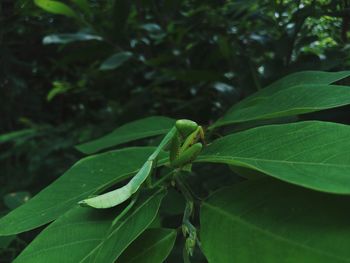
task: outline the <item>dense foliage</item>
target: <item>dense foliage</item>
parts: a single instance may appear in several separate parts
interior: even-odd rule
[[[72,0],[62,1],[40,0],[3,0],[0,4],[0,102],[1,121],[0,126],[0,196],[4,199],[0,206],[0,214],[4,215],[29,200],[27,204],[12,214],[10,226],[5,216],[0,223],[0,234],[12,235],[0,238],[0,261],[11,262],[37,235],[38,231],[21,232],[44,226],[57,218],[27,250],[36,251],[55,234],[55,224],[65,227],[84,218],[87,222],[83,229],[86,234],[102,233],[108,229],[121,207],[111,213],[78,208],[73,206],[79,201],[116,184],[120,187],[143,163],[155,148],[127,148],[111,152],[106,151],[119,146],[158,145],[162,137],[148,137],[166,134],[178,118],[191,119],[210,128],[205,132],[208,145],[196,160],[192,174],[182,174],[197,200],[191,219],[195,226],[201,229],[202,250],[209,262],[228,262],[232,257],[224,244],[238,244],[240,253],[235,252],[239,262],[252,262],[243,244],[267,243],[256,250],[270,262],[286,253],[285,262],[343,262],[349,256],[341,249],[347,240],[346,233],[327,232],[320,219],[331,221],[340,229],[344,229],[346,197],[322,194],[276,181],[251,181],[240,184],[242,177],[255,177],[262,173],[287,182],[320,191],[342,194],[349,194],[347,145],[348,127],[335,123],[302,121],[312,119],[348,123],[350,95],[347,86],[349,56],[348,51],[349,1],[289,1],[285,0],[267,1],[260,0],[238,1],[180,1]],[[157,192],[143,193],[133,209],[139,213],[144,223],[135,223],[140,228],[119,246],[122,262],[138,262],[128,258],[128,254],[156,243],[163,255],[157,255],[161,263],[178,237],[168,262],[181,262],[185,238],[171,230],[181,227],[185,203],[178,185],[174,190],[170,181],[164,181],[169,193]],[[263,234],[263,230],[300,244],[308,236],[311,250],[300,251]],[[91,178],[86,177],[92,170],[99,179],[84,194],[67,175],[80,176],[78,181],[88,182]],[[37,203],[30,198],[63,174],[60,178]],[[220,224],[233,234],[224,240],[223,233],[210,227]],[[192,262],[203,262],[204,256],[197,245]],[[306,162],[306,166],[270,164],[292,159],[297,163]],[[322,233],[341,247],[333,250],[333,244],[317,240]],[[312,254],[311,249],[326,250],[331,259]],[[170,167],[156,168],[154,180],[169,171]],[[236,184],[229,190],[221,190],[207,201],[209,194],[229,184]],[[86,155],[105,152],[81,161],[67,171],[77,161]],[[329,214],[323,215],[321,202],[329,206]],[[287,229],[283,219],[296,222]],[[293,227],[304,230],[291,237]],[[270,247],[279,247],[281,255],[271,251]],[[295,75],[289,74],[306,70],[319,70]],[[260,161],[260,156],[271,161],[269,165]],[[212,211],[221,211],[228,219],[217,215]],[[281,125],[258,127],[264,123]],[[142,118],[155,115],[172,117]],[[67,228],[67,233],[82,230]],[[228,199],[242,202],[227,204]],[[70,193],[72,197],[68,203],[64,201]],[[257,239],[245,239],[248,233]],[[52,203],[59,206],[47,211]],[[61,182],[58,189],[52,188],[57,182]],[[287,75],[287,79],[273,82]],[[117,158],[125,167],[118,166]],[[62,231],[63,239],[68,235]],[[321,71],[338,72],[330,74]],[[65,254],[58,250],[53,253]],[[269,221],[274,216],[279,219]]]

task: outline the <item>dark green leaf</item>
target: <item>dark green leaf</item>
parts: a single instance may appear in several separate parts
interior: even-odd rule
[[[176,237],[176,231],[171,229],[154,228],[156,229],[148,229],[137,239],[127,248],[117,261],[117,263],[162,263],[166,258],[169,254],[174,244]]]
[[[94,153],[107,148],[131,141],[167,133],[175,124],[175,120],[170,118],[158,116],[154,116],[128,123],[116,129],[112,132],[102,137],[92,141],[76,146],[78,150],[86,154]]]
[[[100,245],[93,250],[81,261],[83,263],[94,262],[113,263],[132,242],[149,226],[156,217],[161,201],[164,196],[165,192],[159,191],[138,201],[138,205],[124,218],[114,224]]]
[[[93,156],[82,159],[57,180],[34,197],[28,202],[8,214],[0,219],[0,235],[9,235],[18,233],[29,230],[50,222],[64,213],[80,201],[85,198],[93,194],[100,192],[114,184],[131,176],[140,169],[144,162],[155,149],[151,147],[139,148],[135,147],[106,153]]]
[[[217,140],[207,147],[203,151],[196,161],[205,162],[223,163],[250,168],[285,181],[312,189],[328,192],[342,194],[350,194],[350,176],[349,172],[350,168],[350,126],[333,123],[313,121],[289,124],[265,126],[230,135]]]
[[[22,253],[14,262],[37,263],[45,262],[56,263],[64,262],[66,263],[89,262],[90,256],[103,247],[114,234],[124,235],[124,237],[115,241],[115,250],[112,252],[118,251],[120,254],[127,246],[131,242],[151,223],[157,213],[162,196],[163,195],[158,192],[150,195],[143,195],[137,203],[132,211],[123,218],[122,221],[112,226],[113,219],[120,213],[120,208],[105,211],[79,207],[75,207],[59,218],[42,232]],[[107,261],[96,261],[99,262],[114,262],[111,256]]]
[[[230,124],[255,120],[276,118],[312,112],[346,105],[350,103],[350,87],[334,85],[329,84],[350,75],[348,71],[332,73],[327,72],[308,71],[292,74],[274,83],[262,90],[245,99],[233,107],[221,118],[210,127],[212,128]]]
[[[201,239],[203,251],[210,263],[247,262],[272,263],[294,263],[298,262],[317,263],[342,263],[349,262],[350,254],[348,247],[350,240],[349,218],[350,214],[350,198],[311,191],[274,180],[256,180],[238,184],[232,187],[226,188],[216,193],[207,201],[203,203],[201,210]]]

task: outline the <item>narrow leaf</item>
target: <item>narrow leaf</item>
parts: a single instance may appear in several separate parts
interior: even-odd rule
[[[78,145],[76,148],[80,151],[86,154],[94,153],[102,150],[108,148],[124,143],[135,140],[149,137],[164,134],[168,132],[175,124],[175,120],[170,118],[159,116],[153,116],[125,124],[116,129],[112,132],[102,137],[92,141]]]
[[[8,133],[4,134],[0,134],[0,143],[3,143],[11,141],[25,137],[33,135],[38,132],[37,131],[36,129],[25,129],[23,130],[15,131]]]
[[[48,0],[34,0],[34,2],[37,6],[50,13],[68,16],[69,17],[77,17],[77,15],[70,7],[63,3],[58,1]]]
[[[89,157],[83,159],[78,162],[63,175],[49,186],[43,190],[29,201],[0,219],[0,235],[9,235],[18,233],[29,230],[50,222],[58,217],[77,204],[77,202],[95,193],[98,193],[118,182],[131,176],[138,171],[147,158],[155,149],[151,147],[136,147],[110,152]]]
[[[250,168],[279,179],[302,186],[313,189],[332,193],[345,194],[350,194],[350,139],[350,126],[333,123],[312,121],[289,124],[265,126],[230,135],[217,140],[203,150],[202,154],[195,161],[205,162],[223,163]]]
[[[350,252],[348,246],[350,239],[349,219],[350,215],[350,197],[333,195],[312,191],[270,179],[250,181],[226,188],[214,194],[210,199],[203,203],[200,214],[201,226],[201,235],[202,249],[209,263],[246,262],[273,263],[293,263],[297,262],[320,263],[342,263],[349,262]]]
[[[148,229],[125,250],[116,263],[163,263],[171,251],[174,245],[176,237],[176,231],[171,229],[156,228],[154,229]]]
[[[116,69],[122,65],[132,57],[134,55],[130,52],[126,51],[124,52],[120,52],[115,54],[108,58],[101,64],[99,69],[102,70],[112,70]]]
[[[53,44],[66,44],[79,41],[90,41],[92,40],[101,41],[104,39],[98,35],[94,35],[81,32],[77,32],[79,33],[68,33],[56,34],[48,35],[43,38],[43,43],[44,45]]]

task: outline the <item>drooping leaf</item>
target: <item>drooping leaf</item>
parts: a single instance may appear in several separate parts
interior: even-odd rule
[[[89,208],[75,207],[59,218],[44,230],[39,235],[19,256],[14,262],[17,263],[45,263],[43,262],[58,263],[62,262],[71,263],[84,262],[89,259],[93,252],[99,249],[114,231],[126,236],[116,242],[116,249],[123,251],[151,222],[155,216],[158,210],[162,196],[163,195],[158,192],[146,195],[143,195],[130,213],[125,216],[122,221],[111,229],[113,220],[120,212],[120,208],[101,211]],[[96,261],[99,262],[109,262],[107,261]],[[110,262],[115,262],[111,259]]]
[[[341,194],[350,194],[350,176],[349,172],[350,166],[350,126],[333,123],[313,121],[289,124],[265,126],[248,130],[220,138],[204,149],[202,153],[195,161],[206,162],[223,163],[250,168],[279,179],[295,184],[309,188],[322,191]]]
[[[169,254],[171,250],[174,245],[176,237],[176,231],[171,229],[157,228],[153,229],[148,229],[137,239],[127,248],[117,261],[117,263],[162,263],[166,258]]]
[[[210,263],[245,262],[274,263],[293,263],[297,262],[320,263],[344,263],[349,261],[350,253],[348,246],[350,239],[350,231],[348,219],[350,215],[350,197],[331,195],[313,191],[270,179],[245,182],[220,190],[203,203],[200,214],[201,222],[201,239],[203,252]]]
[[[102,137],[92,141],[78,145],[76,148],[80,151],[86,154],[94,153],[107,148],[131,141],[167,133],[175,124],[175,120],[170,118],[159,116],[154,116],[128,123],[116,129],[112,132]]]
[[[47,0],[34,0],[34,2],[37,6],[50,13],[68,16],[69,17],[77,17],[77,15],[70,7],[63,3],[59,1]]]
[[[134,148],[126,148],[122,150],[114,151],[85,158],[78,162],[63,175],[49,186],[43,190],[29,201],[0,219],[0,235],[9,235],[18,233],[29,230],[50,222],[58,217],[75,205],[79,201],[95,193],[98,193],[114,184],[131,176],[139,170],[148,157],[156,148],[150,147],[136,147]]]
[[[158,191],[142,199],[138,200],[139,205],[130,211],[129,214],[116,223],[112,227],[104,239],[96,249],[92,250],[80,263],[96,262],[113,263],[132,242],[149,226],[156,217],[161,201],[165,194],[163,190],[158,190]]]
[[[274,83],[240,102],[234,106],[221,118],[210,127],[212,128],[230,124],[256,120],[276,118],[312,112],[346,105],[350,103],[350,87],[328,84],[349,76],[350,72],[346,71],[333,73],[328,72],[306,71],[290,75]]]
[[[121,66],[127,61],[132,58],[133,54],[131,52],[125,51],[124,52],[120,52],[115,54],[103,61],[99,68],[101,70],[112,70],[116,69]]]
[[[77,33],[70,33],[54,34],[48,35],[43,38],[43,43],[44,45],[53,44],[66,44],[79,41],[92,41],[90,40],[102,41],[103,39],[101,36],[89,34],[87,33],[79,32]]]

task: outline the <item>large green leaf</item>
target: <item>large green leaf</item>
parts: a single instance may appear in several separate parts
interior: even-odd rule
[[[92,141],[78,145],[76,148],[80,151],[86,154],[94,153],[107,148],[131,141],[167,133],[175,124],[175,120],[170,118],[159,116],[154,116],[128,123],[116,129],[112,132],[102,137]]]
[[[152,221],[157,213],[163,193],[157,192],[151,194],[143,195],[135,206],[133,211],[126,215],[123,221],[115,226],[112,226],[113,220],[120,212],[120,208],[101,211],[89,208],[75,207],[59,218],[42,232],[20,255],[14,262],[19,263],[44,263],[48,262],[53,263],[59,262],[72,263],[85,262],[85,260],[102,246],[111,233],[111,229],[115,230],[117,225],[119,233],[125,232],[129,234],[116,242],[116,249],[123,251],[127,245],[139,235]],[[110,262],[108,261],[96,261],[99,262]]]
[[[161,201],[165,194],[163,190],[158,190],[157,192],[138,200],[139,205],[138,205],[124,218],[114,224],[102,242],[81,261],[83,263],[94,262],[113,263],[132,242],[150,225],[155,218],[159,209]]]
[[[274,83],[262,90],[245,99],[233,107],[221,118],[210,127],[212,128],[230,124],[256,120],[276,118],[306,113],[342,106],[350,103],[350,87],[334,85],[329,84],[350,75],[350,71],[332,73],[328,72],[306,71],[290,75]]]
[[[68,16],[69,17],[77,17],[77,15],[70,7],[63,3],[58,1],[48,0],[34,0],[34,2],[37,6],[50,13]]]
[[[140,169],[144,162],[155,149],[152,147],[135,147],[106,153],[84,158],[78,162],[62,176],[26,203],[0,219],[0,235],[9,235],[18,233],[29,230],[47,223],[57,218],[71,208],[78,202],[94,193],[98,193],[116,183],[131,176]]]
[[[313,121],[289,124],[265,126],[230,135],[217,140],[207,147],[195,161],[206,162],[223,163],[250,168],[291,183],[318,190],[323,191],[342,194],[350,194],[350,139],[350,126],[333,123]]]
[[[204,202],[201,208],[201,239],[203,251],[210,263],[226,263],[230,262],[249,263],[253,262],[266,263],[294,263],[298,262],[317,263],[342,263],[349,262],[350,256],[349,244],[350,240],[350,227],[349,223],[350,211],[350,197],[331,195],[313,191],[269,179],[246,182],[221,190],[213,195],[208,201]]]
[[[120,257],[117,261],[117,263],[162,263],[170,253],[175,241],[176,237],[176,231],[171,229],[154,228],[156,229],[147,229],[141,236],[130,245]]]

